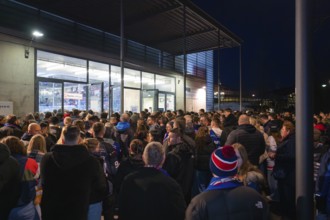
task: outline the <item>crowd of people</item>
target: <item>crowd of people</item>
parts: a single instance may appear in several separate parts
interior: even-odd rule
[[[287,219],[296,219],[295,192],[295,148],[295,117],[289,111],[278,114],[267,112],[233,112],[230,108],[209,113],[202,109],[198,112],[171,111],[150,113],[147,109],[138,113],[126,112],[122,114],[116,113],[109,115],[105,113],[97,114],[92,111],[81,111],[74,108],[72,111],[58,112],[30,113],[21,118],[12,114],[0,117],[0,219],[19,220],[56,220],[60,219],[81,220],[120,219],[188,219],[269,219],[272,213]],[[330,219],[330,151],[329,146],[330,114],[321,113],[314,116],[314,170],[316,205],[319,218]]]

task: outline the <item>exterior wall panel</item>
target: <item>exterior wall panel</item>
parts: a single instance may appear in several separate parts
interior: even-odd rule
[[[24,46],[5,42],[1,41],[1,35],[0,38],[0,101],[13,101],[13,111],[15,115],[22,116],[30,112],[34,112],[34,87],[35,89],[34,80],[34,49],[30,47],[30,55],[27,60],[24,56]]]

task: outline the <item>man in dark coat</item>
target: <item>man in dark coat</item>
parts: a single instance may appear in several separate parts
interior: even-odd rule
[[[119,196],[119,218],[123,220],[141,219],[146,220],[183,220],[186,206],[180,186],[171,177],[167,176],[165,172],[161,170],[162,165],[165,159],[165,154],[162,145],[158,142],[150,142],[146,147],[143,154],[143,160],[146,166],[139,170],[128,175],[123,181]]]
[[[193,181],[194,173],[194,156],[195,154],[193,149],[184,141],[177,128],[174,129],[169,132],[168,145],[169,152],[166,155],[166,159],[163,167],[168,173],[171,177],[175,179],[181,187],[185,198],[186,202],[189,203],[191,198],[191,190]]]
[[[225,108],[224,115],[225,115],[225,119],[223,123],[224,129],[226,133],[227,134],[228,134],[233,130],[237,128],[238,124],[237,119],[232,112],[233,111],[229,108],[227,108],[226,110]]]
[[[218,148],[212,153],[210,161],[210,169],[213,175],[213,177],[207,189],[193,198],[186,211],[186,220],[217,220],[221,219],[242,220],[248,219],[259,220],[264,220],[268,219],[268,207],[267,203],[257,191],[248,187],[242,185],[242,183],[238,181],[236,176],[238,163],[236,154],[232,146],[225,146],[221,148]]]
[[[90,197],[93,192],[93,198],[99,197],[102,201],[107,189],[106,180],[101,165],[97,159],[90,154],[84,145],[79,145],[78,142],[80,135],[80,130],[75,126],[69,126],[64,128],[63,134],[64,136],[64,144],[54,146],[53,151],[44,155],[41,165],[41,175],[43,190],[43,194],[41,204],[42,216],[43,220],[74,219],[87,220]]]
[[[20,184],[21,178],[19,165],[16,159],[10,156],[10,151],[7,145],[0,143],[0,219],[7,219],[11,209],[15,207],[18,199],[20,195]]]
[[[238,125],[239,124],[238,128],[230,133],[227,138],[225,145],[231,145],[235,143],[239,143],[243,145],[245,148],[248,154],[248,158],[250,162],[254,165],[258,166],[259,164],[259,158],[265,151],[266,144],[265,141],[263,134],[259,131],[252,125],[251,125],[249,121],[249,117],[245,114],[244,114],[239,117]]]

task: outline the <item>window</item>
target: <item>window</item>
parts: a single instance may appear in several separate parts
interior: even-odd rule
[[[141,72],[139,71],[125,68],[124,71],[124,87],[139,88],[141,88],[141,78],[140,76]]]
[[[116,66],[113,66],[112,64],[111,69],[111,85],[114,86],[121,86],[121,74],[120,67]]]
[[[87,61],[85,60],[61,55],[37,50],[37,76],[39,77],[57,79],[74,81],[81,82],[87,82]]]
[[[124,89],[124,98],[125,96],[124,103],[124,111],[140,112],[140,90],[130,89]]]
[[[98,108],[97,112],[101,110],[100,102],[102,98],[103,98],[103,110],[108,112],[109,110],[109,66],[110,65],[91,61],[89,63],[89,83],[91,84],[89,100],[89,107],[93,110]],[[103,84],[103,94],[102,94],[101,90]],[[103,96],[104,97],[99,97],[99,96]]]
[[[171,77],[164,76],[158,75],[156,75],[156,89],[160,90],[158,91],[171,92],[175,92],[175,78]]]
[[[142,72],[142,89],[154,89],[155,87],[155,74],[144,72]]]

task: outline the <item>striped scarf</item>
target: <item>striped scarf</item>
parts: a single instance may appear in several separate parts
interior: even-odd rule
[[[225,189],[235,188],[243,185],[243,183],[238,180],[237,176],[232,176],[234,177],[228,177],[224,178],[218,177],[213,177],[210,182],[209,186],[207,187],[206,191],[212,190]]]

